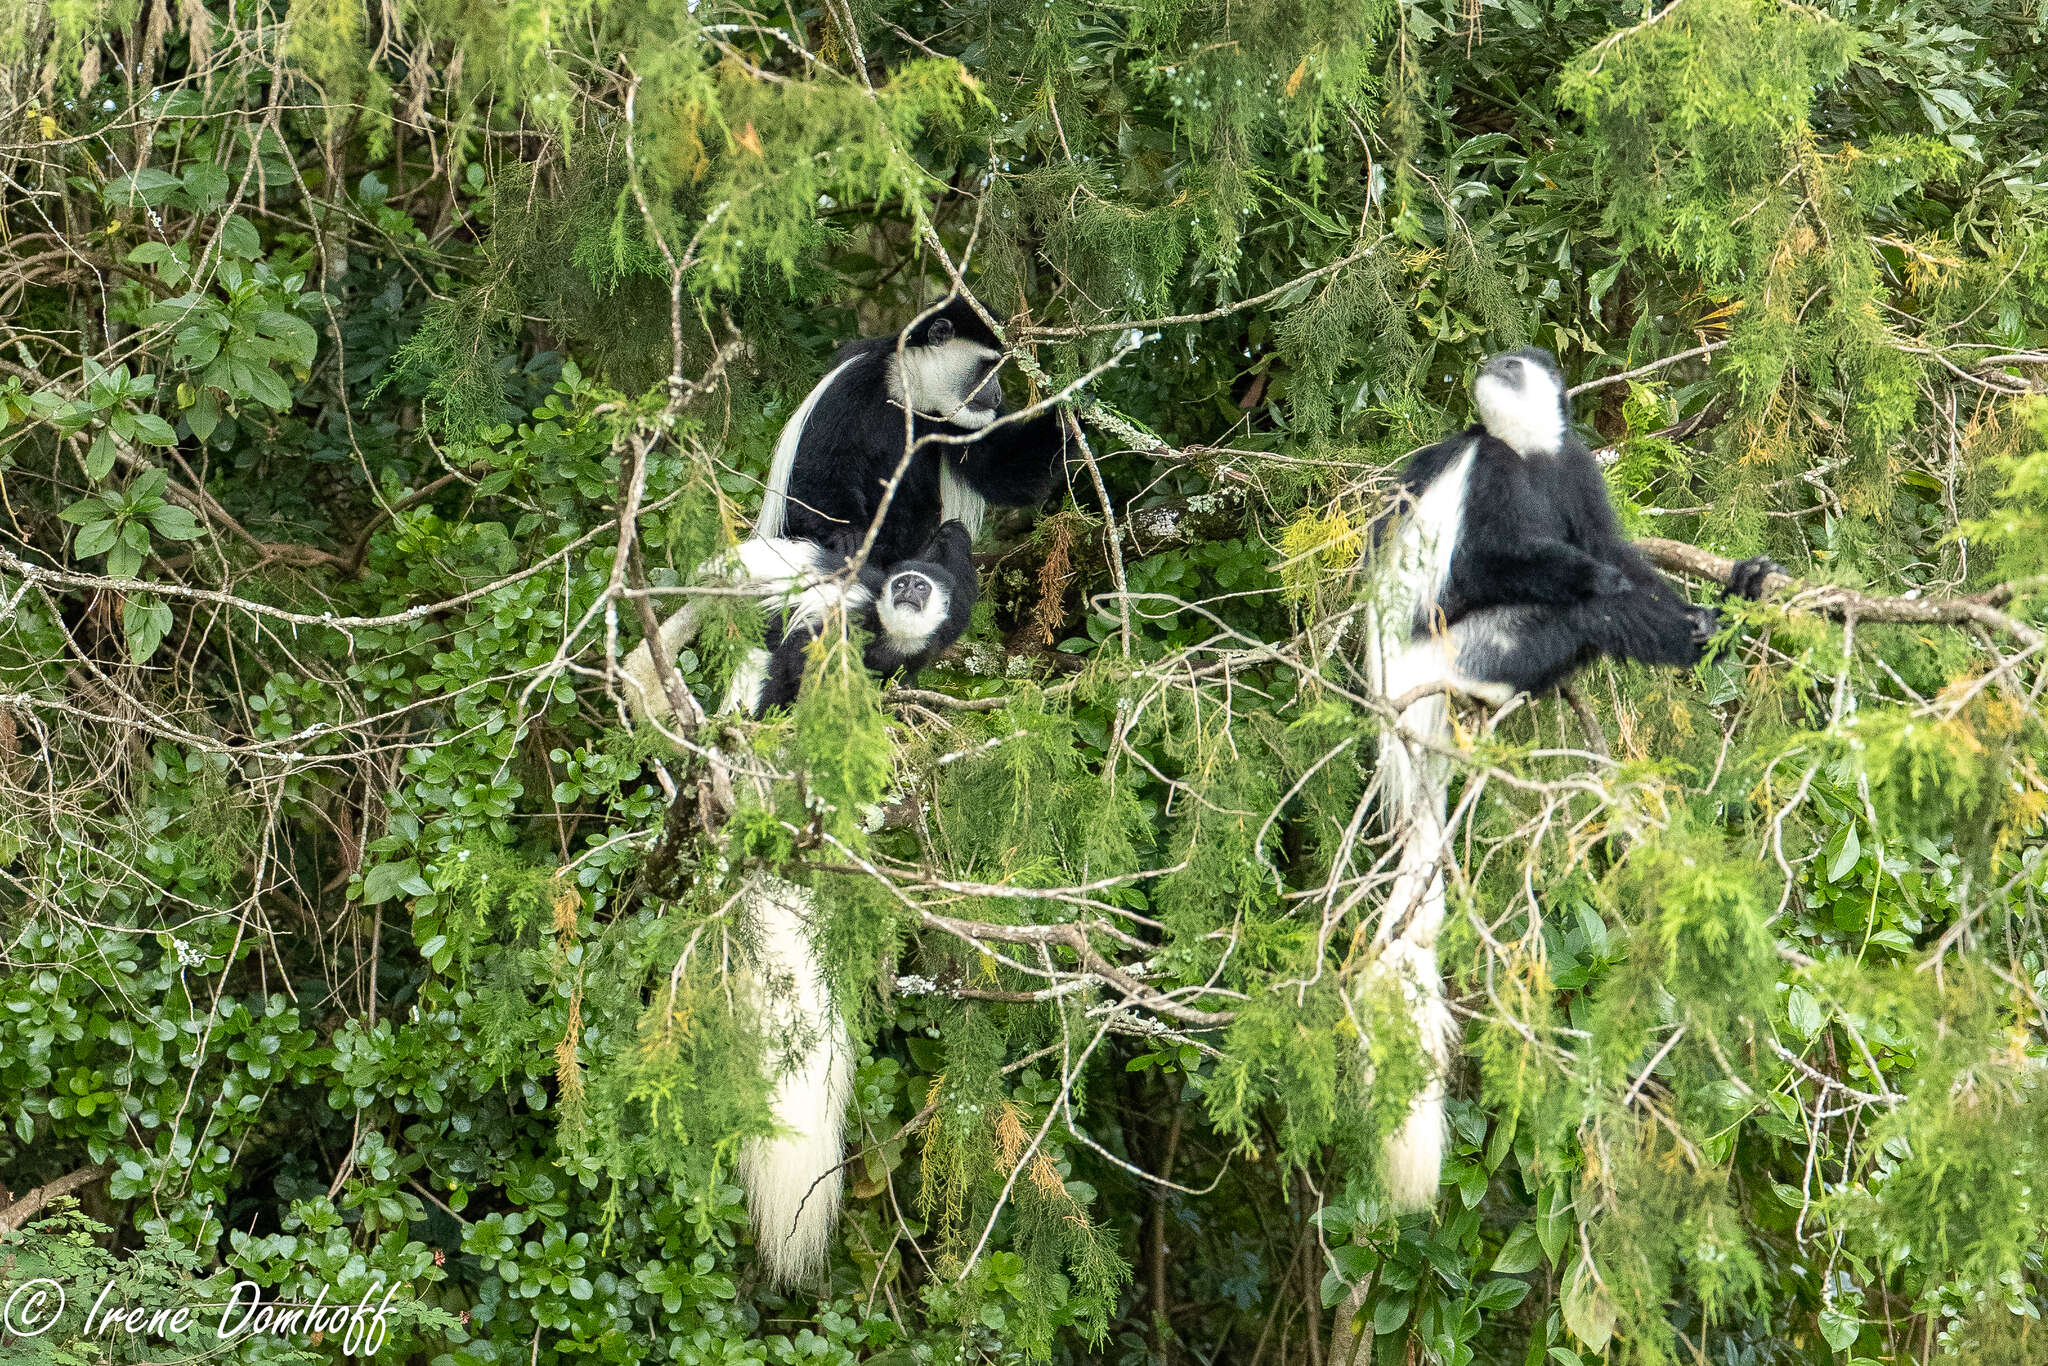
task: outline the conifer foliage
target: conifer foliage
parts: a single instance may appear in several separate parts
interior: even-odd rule
[[[2042,12],[2004,3],[1552,0],[829,0],[777,9],[717,0],[25,0],[0,16],[0,1288],[44,1274],[146,1304],[358,1297],[398,1282],[386,1360],[492,1362],[1839,1363],[2048,1361],[2048,702],[2048,112]],[[1766,602],[1730,604],[1711,660],[1689,674],[1601,664],[1567,695],[1457,713],[1451,913],[1439,950],[1459,1023],[1444,1190],[1431,1214],[1392,1214],[1375,1163],[1427,1071],[1401,1000],[1361,986],[1392,871],[1369,758],[1392,713],[1356,658],[1368,535],[1404,453],[1470,418],[1465,383],[1485,354],[1529,342],[1559,354],[1632,535],[1706,602],[1735,558],[1769,553],[1791,573]],[[674,681],[709,701],[764,629],[758,608],[690,578],[752,523],[777,432],[845,339],[890,331],[961,280],[1010,323],[1012,404],[1070,397],[1081,442],[1055,504],[989,521],[975,627],[921,691],[879,689],[850,645],[819,647],[789,716],[629,722],[617,665],[658,619],[693,601],[700,623]],[[847,1202],[826,1279],[785,1293],[761,1278],[735,1167],[789,1041],[766,1029],[741,883],[765,871],[815,892],[817,942],[861,1057],[847,1135]],[[77,1311],[45,1335],[0,1331],[7,1361],[139,1360],[220,1350],[210,1333],[88,1341]],[[285,1359],[252,1336],[228,1360]]]

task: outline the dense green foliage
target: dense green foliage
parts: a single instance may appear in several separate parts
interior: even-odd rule
[[[384,1357],[425,1363],[1057,1360],[1443,1363],[2037,1363],[2048,1358],[2048,956],[2043,636],[2048,556],[2048,11],[2011,3],[1532,0],[869,1],[777,10],[663,0],[28,0],[0,18],[0,1187],[87,1178],[0,1243],[0,1287],[48,1273],[148,1304],[407,1287]],[[1630,528],[1732,556],[1768,552],[1823,590],[1735,611],[1721,653],[1691,675],[1600,665],[1559,700],[1463,717],[1458,882],[1443,952],[1462,1029],[1444,1193],[1433,1217],[1386,1215],[1374,1164],[1423,1071],[1397,1003],[1355,991],[1388,878],[1367,784],[1383,708],[1349,657],[1363,535],[1404,452],[1468,417],[1463,385],[1482,355],[1527,340],[1555,349],[1574,378]],[[1073,384],[1089,444],[1055,510],[994,518],[980,545],[986,603],[937,700],[881,694],[843,651],[821,657],[792,719],[664,737],[626,723],[615,662],[754,513],[775,433],[843,339],[901,325],[958,270],[1013,327],[1015,401]],[[820,940],[861,1046],[848,1205],[828,1285],[782,1297],[760,1282],[733,1158],[768,1123],[736,880],[750,866],[811,882],[825,911]],[[42,1337],[0,1337],[8,1361],[140,1360],[213,1348],[211,1337],[85,1340],[76,1314]],[[761,623],[719,599],[680,671],[707,698]],[[240,1340],[236,1359],[335,1358],[339,1342]]]

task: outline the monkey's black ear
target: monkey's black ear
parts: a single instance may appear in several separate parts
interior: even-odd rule
[[[951,341],[955,334],[955,326],[951,320],[943,316],[934,320],[927,329],[926,344],[932,346],[941,346]]]

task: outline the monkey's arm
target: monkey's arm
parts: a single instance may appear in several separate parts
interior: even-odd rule
[[[1591,600],[1628,594],[1636,585],[1629,573],[1557,538],[1534,538],[1490,545],[1468,533],[1461,543],[1452,567],[1451,586],[1460,614],[1489,607],[1535,604],[1569,607]]]
[[[960,477],[989,503],[1007,506],[1032,506],[1044,500],[1053,489],[1067,454],[1068,435],[1064,410],[1054,408],[1022,420],[999,420],[971,442],[945,447],[944,454]]]
[[[756,720],[763,719],[772,708],[792,706],[799,694],[806,666],[808,646],[819,634],[815,626],[786,633],[771,654],[768,669],[754,713]]]
[[[815,444],[807,441],[789,481],[783,524],[785,536],[810,541],[830,549],[840,559],[851,553],[862,541],[879,501],[880,485],[870,490],[864,480],[849,475],[849,470],[858,470],[868,464],[854,448],[821,435]]]

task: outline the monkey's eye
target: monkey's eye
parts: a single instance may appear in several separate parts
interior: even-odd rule
[[[927,344],[933,346],[942,346],[951,341],[955,334],[955,327],[950,319],[940,318],[932,322],[927,332]]]

